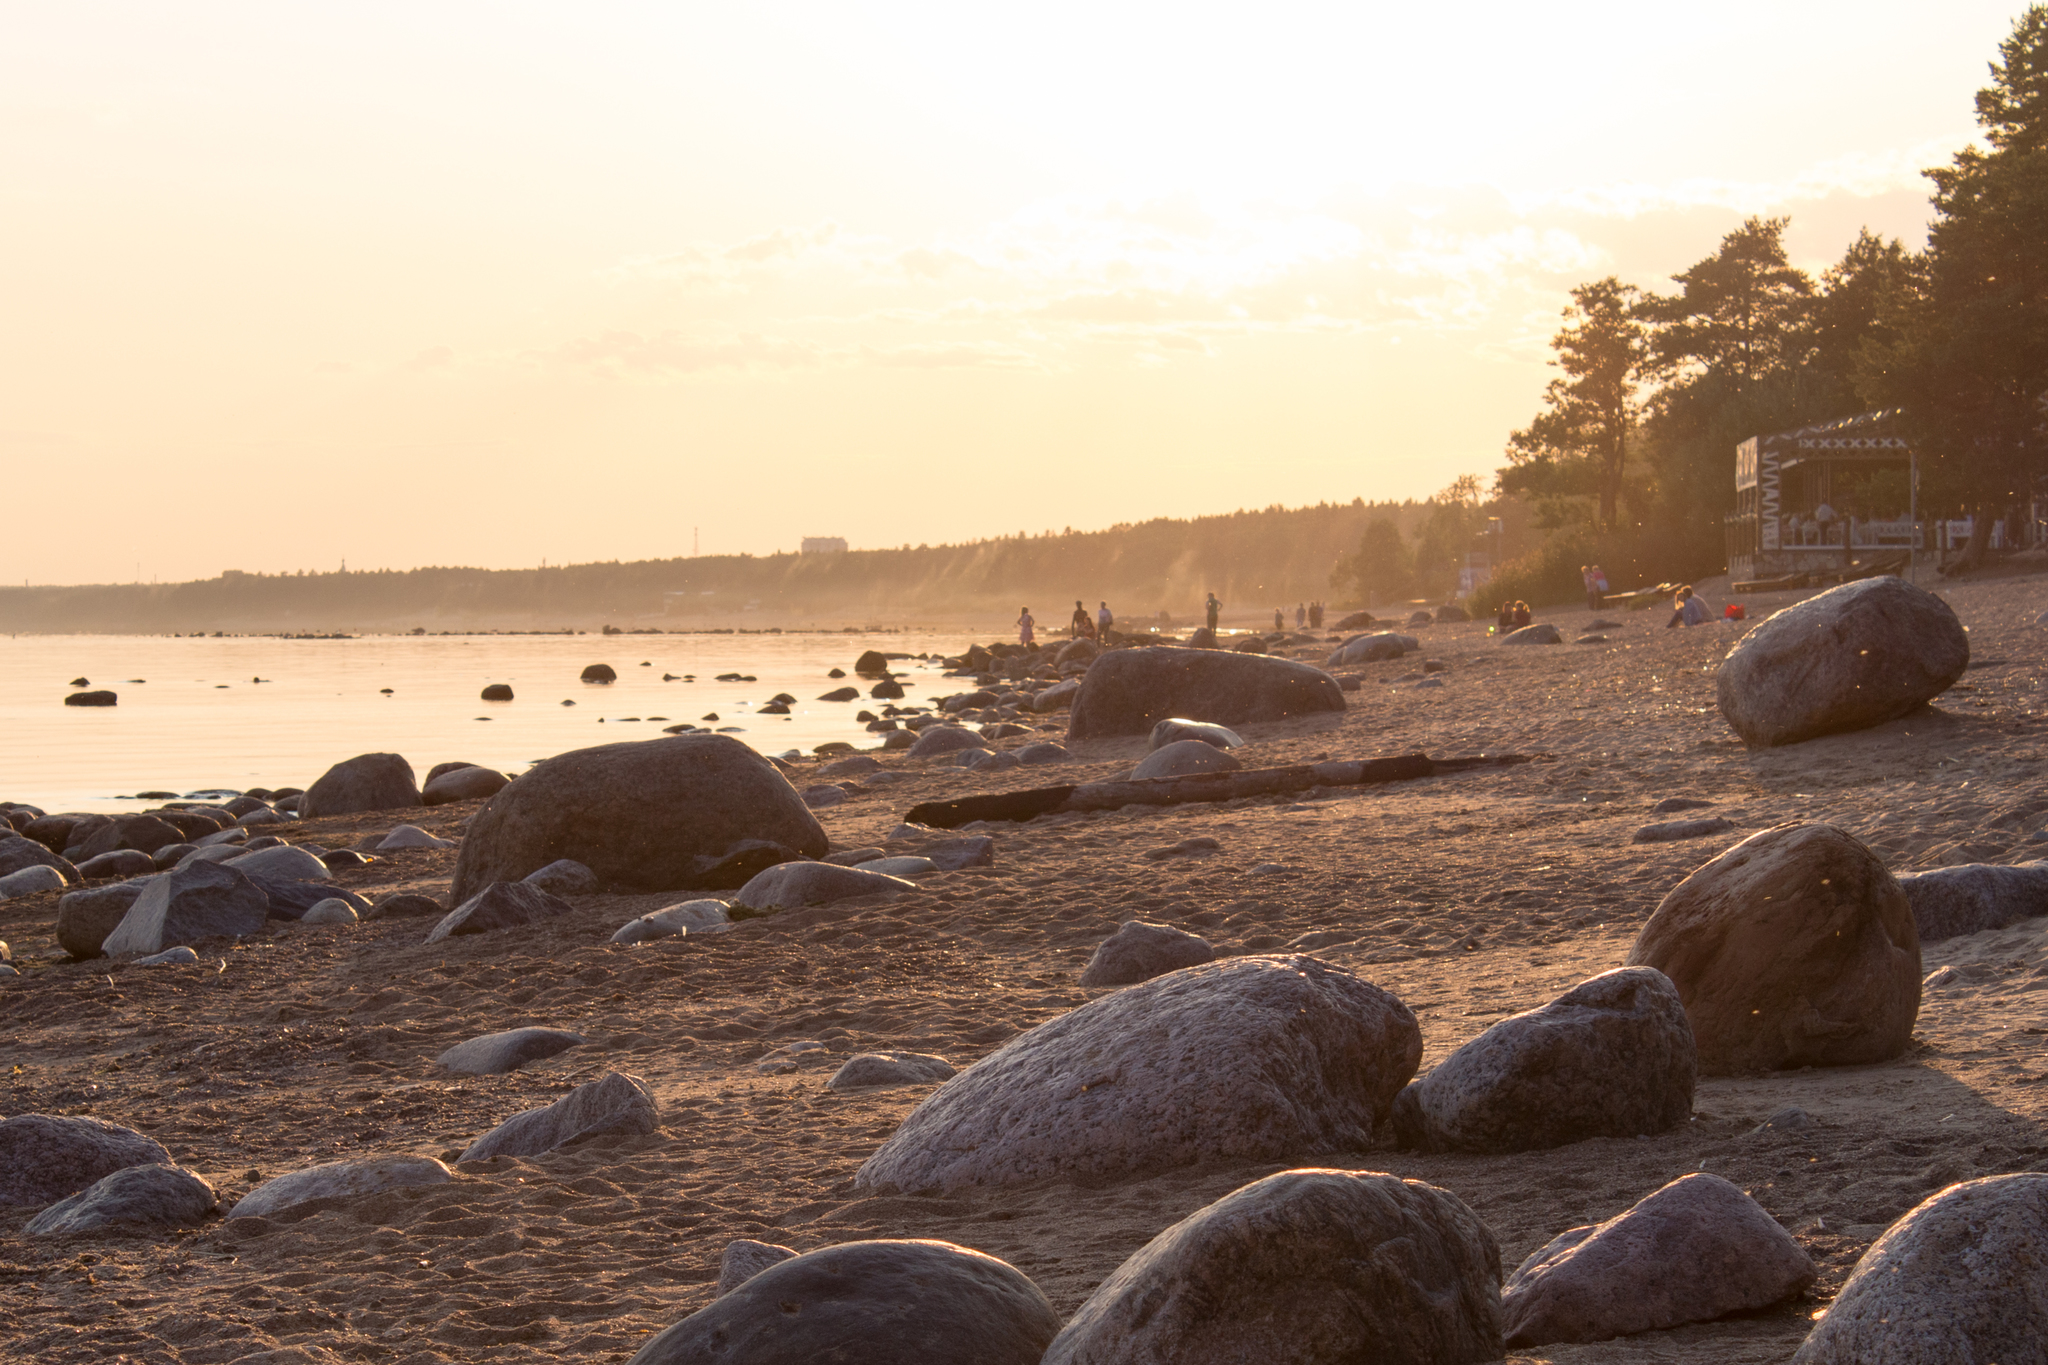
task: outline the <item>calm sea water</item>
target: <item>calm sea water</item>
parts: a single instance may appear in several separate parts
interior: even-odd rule
[[[59,811],[123,811],[156,804],[129,798],[142,791],[306,787],[333,763],[362,752],[395,751],[409,759],[421,778],[439,761],[461,760],[514,772],[567,749],[659,735],[662,725],[719,715],[710,725],[742,727],[735,737],[768,754],[842,739],[866,746],[873,742],[854,715],[878,702],[825,703],[813,699],[844,683],[826,675],[833,666],[849,670],[862,650],[957,655],[968,638],[940,633],[784,635],[368,637],[339,640],[125,636],[27,636],[0,638],[0,798]],[[960,688],[936,663],[898,662],[910,705]],[[120,694],[115,708],[74,708],[61,704],[80,676]],[[800,699],[788,718],[753,714],[779,691]],[[609,687],[579,682],[584,665],[609,663],[620,676]],[[491,682],[512,685],[514,702],[484,703],[478,693]],[[714,682],[716,674],[751,674],[752,682]],[[663,674],[694,675],[696,682],[662,682]]]

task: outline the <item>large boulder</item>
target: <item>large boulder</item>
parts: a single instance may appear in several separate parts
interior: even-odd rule
[[[1388,1362],[1441,1365],[1496,1361],[1503,1357],[1499,1249],[1487,1225],[1455,1195],[1431,1185],[1375,1172],[1305,1169],[1280,1172],[1243,1187],[1168,1227],[1123,1263],[1075,1313],[1044,1355],[1044,1365],[1239,1365],[1243,1362]]]
[[[110,852],[128,849],[151,855],[161,848],[183,841],[185,835],[179,828],[153,816],[144,814],[119,816],[99,828],[77,845],[67,848],[66,854],[79,863]]]
[[[108,1174],[85,1189],[43,1210],[23,1229],[28,1235],[75,1234],[119,1229],[188,1226],[200,1223],[218,1204],[213,1186],[195,1173],[177,1165],[152,1163],[127,1167]]]
[[[647,1342],[626,1365],[695,1365],[718,1360],[750,1365],[1036,1365],[1061,1325],[1057,1313],[1032,1281],[1008,1262],[940,1240],[845,1242],[771,1264]]]
[[[732,898],[735,905],[758,911],[805,908],[868,895],[891,894],[915,889],[915,883],[883,873],[813,861],[785,862],[769,868],[749,880]]]
[[[148,885],[148,878],[73,891],[59,898],[56,924],[56,936],[61,947],[75,959],[87,959],[101,956],[104,941],[122,921]]]
[[[511,781],[503,772],[482,767],[468,766],[458,768],[429,779],[422,793],[423,804],[434,806],[458,801],[489,798],[508,785]]]
[[[1016,1037],[930,1095],[856,1172],[856,1188],[914,1191],[1008,1184],[1054,1177],[1101,1178],[1216,1159],[1263,1161],[1297,1154],[1362,1150],[1420,1060],[1420,1032],[1412,1012],[1394,996],[1352,974],[1308,956],[1245,957],[1187,968],[1097,999]]]
[[[1230,726],[1345,710],[1344,694],[1335,679],[1310,665],[1274,657],[1162,647],[1115,649],[1099,658],[1085,676],[1070,713],[1069,736],[1074,739],[1148,733],[1160,719],[1189,718]]]
[[[150,878],[118,925],[100,944],[105,956],[158,953],[169,947],[211,937],[240,937],[259,932],[268,916],[270,901],[264,890],[234,868],[221,864],[201,862]]]
[[[495,796],[473,817],[457,862],[451,897],[460,903],[495,881],[515,881],[562,857],[588,865],[606,885],[648,892],[739,885],[714,871],[722,859],[742,841],[757,841],[818,858],[830,848],[824,829],[774,765],[729,735],[698,734],[610,744],[564,753],[536,765]]]
[[[1243,765],[1229,752],[1198,739],[1182,739],[1148,753],[1128,774],[1131,780],[1174,777],[1239,770]]]
[[[400,754],[371,752],[331,766],[304,794],[300,814],[307,819],[350,813],[411,807],[423,804],[411,766]]]
[[[1737,1186],[1715,1174],[1696,1172],[1675,1180],[1604,1223],[1570,1229],[1532,1254],[1513,1274],[1502,1291],[1507,1344],[1537,1346],[1559,1342],[1592,1342],[1755,1310],[1783,1301],[1812,1282],[1817,1272],[1811,1258],[1775,1219]]]
[[[45,1206],[85,1189],[114,1171],[145,1164],[173,1164],[170,1154],[157,1142],[131,1129],[90,1117],[64,1117],[31,1113],[0,1120],[0,1205]]]
[[[322,1164],[288,1173],[259,1184],[231,1208],[228,1218],[263,1217],[312,1200],[356,1197],[392,1188],[425,1186],[446,1183],[453,1177],[447,1167],[434,1158],[402,1155],[365,1158]]]
[[[62,890],[68,884],[64,874],[54,867],[43,865],[31,865],[0,877],[0,901],[14,899],[47,891]]]
[[[1756,833],[1695,871],[1668,894],[1636,938],[1627,964],[1654,967],[1673,980],[1693,1027],[1703,1074],[1878,1062],[1900,1054],[1909,1042],[1920,999],[1921,951],[1910,908],[1898,882],[1867,847],[1833,825],[1790,823]]]
[[[1215,949],[1206,939],[1171,926],[1134,920],[1125,922],[1113,934],[1098,944],[1078,981],[1083,987],[1108,987],[1130,985],[1215,959]]]
[[[1662,973],[1646,967],[1624,967],[1595,976],[1541,1007],[1495,1023],[1405,1089],[1395,1102],[1394,1123],[1401,1146],[1426,1150],[1500,1153],[1551,1148],[1593,1137],[1625,1137],[1664,1131],[1690,1118],[1698,1056],[1680,993]]]
[[[1883,724],[1926,703],[1960,679],[1970,660],[1968,636],[1952,610],[1941,599],[1897,577],[1887,576],[1844,584],[1775,613],[1736,643],[1719,666],[1716,695],[1721,714],[1749,745],[1759,747],[1782,745]]]
[[[14,833],[0,837],[0,877],[33,866],[48,866],[60,872],[67,882],[77,881],[78,873],[72,862],[35,840]]]
[[[1965,864],[1898,876],[1898,880],[1910,906],[1919,939],[1923,943],[1986,930],[2004,928],[2023,919],[2048,915],[2048,862],[2038,861],[2017,865]]]
[[[454,936],[467,935],[544,922],[572,912],[572,907],[566,902],[535,885],[523,882],[498,882],[490,885],[460,904],[441,919],[422,942],[433,943]]]
[[[1792,1365],[1955,1365],[1960,1362],[2038,1365],[2048,1360],[2048,1198],[2048,1173],[2020,1172],[1950,1185],[1914,1208],[1866,1251],[1822,1318],[1795,1355]]]
[[[652,1090],[640,1078],[612,1070],[597,1080],[578,1086],[550,1105],[518,1113],[474,1141],[460,1154],[461,1161],[480,1160],[495,1156],[536,1156],[566,1145],[602,1135],[647,1135],[659,1128],[658,1109]]]

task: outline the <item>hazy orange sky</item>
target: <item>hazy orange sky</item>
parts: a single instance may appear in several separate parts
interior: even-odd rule
[[[1790,213],[1796,259],[1817,271],[1865,224],[1919,246],[1928,208],[1920,172],[1974,135],[1971,101],[2019,2],[1236,6],[811,4],[99,3],[0,5],[0,582],[206,578],[221,571],[528,564],[689,554],[792,550],[801,535],[844,535],[857,547],[945,541],[1280,503],[1426,496],[1463,471],[1492,474],[1506,433],[1533,412],[1565,289],[1608,272],[1656,288],[1751,212]]]

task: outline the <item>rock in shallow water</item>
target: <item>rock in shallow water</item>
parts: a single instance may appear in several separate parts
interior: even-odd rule
[[[425,1186],[449,1182],[453,1174],[439,1161],[428,1157],[404,1155],[365,1158],[318,1165],[273,1178],[255,1187],[227,1213],[228,1218],[264,1217],[316,1199],[356,1197],[392,1188]]]
[[[28,1235],[73,1234],[123,1229],[198,1225],[218,1205],[215,1189],[196,1173],[174,1164],[146,1164],[114,1171],[81,1191],[40,1212],[24,1229]]]
[[[1378,1173],[1303,1168],[1272,1175],[1235,1191],[1166,1229],[1123,1263],[1077,1311],[1045,1353],[1043,1365],[1240,1365],[1250,1362],[1397,1362],[1407,1365],[1462,1365],[1502,1358],[1499,1250],[1488,1227],[1458,1197],[1431,1185]]]
[[[1961,1362],[2037,1365],[2048,1359],[2048,1278],[2041,1269],[2048,1260],[2048,1173],[2025,1172],[1969,1181],[1941,1190],[1898,1220],[1863,1256],[1825,1314],[1793,1358],[1793,1365],[1952,1365]]]
[[[495,1156],[536,1156],[569,1144],[604,1135],[641,1135],[654,1133],[659,1127],[657,1103],[649,1086],[637,1077],[610,1071],[601,1078],[577,1087],[550,1105],[519,1113],[477,1139],[461,1154],[460,1161],[479,1160]]]
[[[1708,1173],[1694,1173],[1672,1182],[1606,1222],[1565,1231],[1529,1257],[1503,1288],[1506,1339],[1509,1345],[1537,1346],[1560,1342],[1590,1342],[1718,1318],[1779,1303],[1811,1283],[1817,1271],[1808,1255],[1772,1216],[1728,1180]]]
[[[1686,1121],[1691,1112],[1698,1061],[1691,1028],[1677,990],[1662,973],[1647,967],[1623,967],[1589,979],[1542,1007],[1495,1023],[1402,1091],[1394,1106],[1394,1123],[1401,1146],[1425,1150],[1497,1153],[1546,1149],[1596,1136],[1623,1137],[1661,1132]]]
[[[170,1154],[158,1143],[131,1129],[93,1118],[22,1114],[0,1121],[0,1205],[42,1206],[67,1197],[120,1169],[143,1164],[173,1164]]]
[[[845,1242],[771,1264],[646,1343],[627,1365],[691,1365],[716,1360],[768,1365],[1035,1365],[1060,1327],[1058,1315],[1032,1281],[1008,1262],[940,1240]]]
[[[855,1175],[856,1188],[914,1191],[1009,1184],[1055,1177],[1101,1178],[1215,1159],[1270,1160],[1289,1155],[1363,1149],[1421,1058],[1420,1032],[1412,1012],[1393,995],[1341,969],[1308,957],[1245,957],[1186,969],[1110,994],[1030,1029],[945,1084],[913,1111]]]

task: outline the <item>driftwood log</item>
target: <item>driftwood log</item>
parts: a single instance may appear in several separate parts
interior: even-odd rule
[[[919,804],[905,815],[906,821],[935,828],[955,828],[974,821],[1027,821],[1044,814],[1112,810],[1132,805],[1173,805],[1295,793],[1315,788],[1383,784],[1488,768],[1503,768],[1530,762],[1529,756],[1514,754],[1437,759],[1418,753],[1378,759],[1328,761],[1310,764],[1149,779],[1063,785]]]

